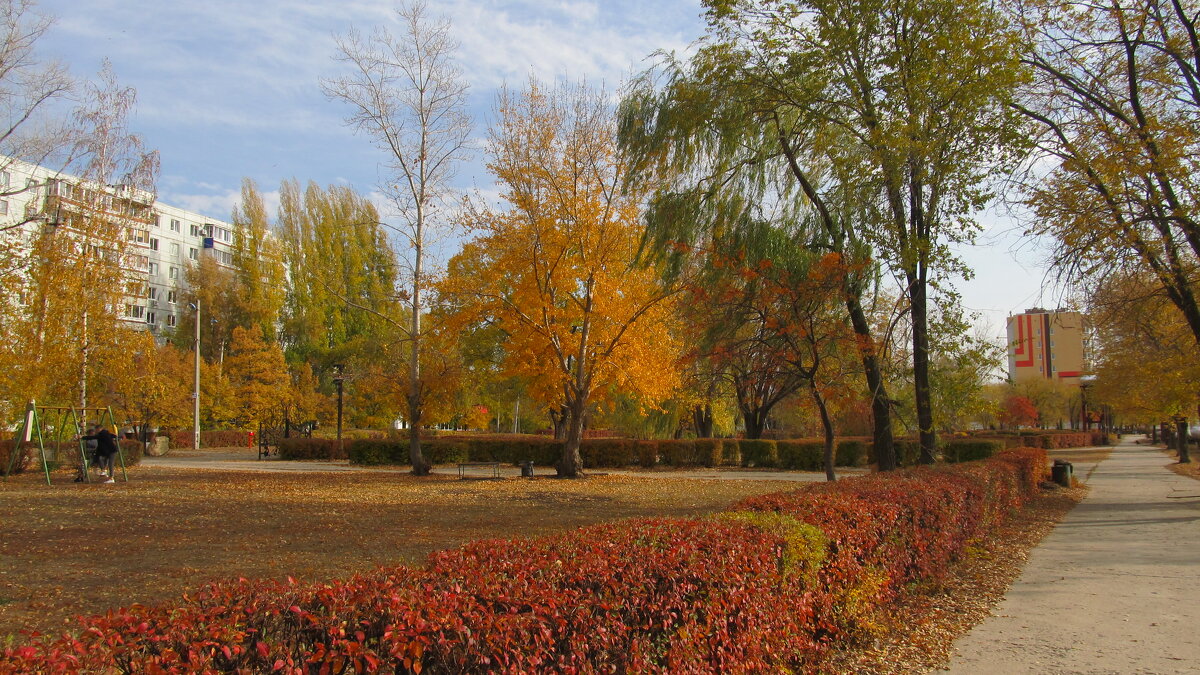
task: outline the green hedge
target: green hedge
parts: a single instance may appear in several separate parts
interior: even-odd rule
[[[781,440],[776,442],[779,466],[784,469],[804,471],[820,471],[823,467],[824,442],[820,441],[808,440]]]
[[[339,451],[337,439],[313,438],[288,438],[279,440],[279,455],[281,459],[290,460],[318,460],[343,459],[347,458],[346,446],[353,441],[343,440],[341,451]]]
[[[773,468],[779,465],[777,442],[773,440],[759,439],[739,439],[738,444],[743,467]]]
[[[846,440],[838,441],[835,447],[835,465],[843,467],[858,467],[863,466],[867,463],[868,447],[869,443],[861,440],[852,440]]]
[[[943,442],[940,446],[941,453],[944,461],[953,463],[980,460],[989,458],[1004,450],[1006,444],[999,440],[975,439],[968,440],[962,439],[954,439]]]

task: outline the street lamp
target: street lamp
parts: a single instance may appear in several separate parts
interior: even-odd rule
[[[342,434],[343,412],[343,387],[345,378],[343,372],[344,364],[335,364],[334,367],[336,374],[333,378],[337,391],[337,426],[336,437],[339,456],[342,454]]]
[[[194,405],[193,450],[199,451],[200,447],[200,364],[201,360],[200,349],[200,334],[201,316],[200,301],[198,297],[194,303],[189,303],[189,307],[193,308],[196,312],[195,323],[194,348],[195,353],[194,370],[194,384],[193,401]]]

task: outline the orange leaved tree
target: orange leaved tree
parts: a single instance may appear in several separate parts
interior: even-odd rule
[[[558,468],[559,476],[575,477],[582,472],[579,444],[589,407],[618,390],[653,405],[672,391],[679,377],[674,367],[678,342],[670,329],[672,289],[663,285],[654,269],[637,264],[640,235],[638,205],[642,195],[620,190],[624,167],[616,153],[613,118],[602,93],[582,86],[546,91],[533,82],[516,96],[505,91],[497,104],[497,122],[489,134],[489,166],[503,190],[504,209],[475,207],[468,218],[477,235],[452,262],[443,292],[470,321],[493,321],[506,332],[505,364],[509,374],[525,376],[531,383],[531,394],[565,421],[565,446]]]

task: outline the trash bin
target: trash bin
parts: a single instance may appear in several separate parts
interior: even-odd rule
[[[521,463],[521,476],[526,478],[530,478],[534,477],[534,470],[532,461],[526,461]]]
[[[1073,472],[1073,464],[1064,460],[1055,460],[1052,469],[1052,479],[1054,483],[1064,487],[1070,487],[1072,482]]]

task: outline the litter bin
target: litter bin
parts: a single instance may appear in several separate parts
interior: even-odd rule
[[[534,470],[532,461],[526,461],[521,463],[521,476],[525,478],[530,478],[534,477]]]
[[[1055,460],[1052,469],[1052,479],[1054,483],[1064,487],[1070,487],[1073,475],[1073,464],[1064,460]]]

